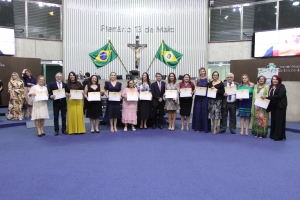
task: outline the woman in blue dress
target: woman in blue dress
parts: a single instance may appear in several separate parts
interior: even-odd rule
[[[113,132],[117,132],[117,121],[120,117],[121,119],[121,108],[120,101],[111,101],[107,100],[107,105],[106,110],[105,117],[109,119],[110,123],[110,131]],[[115,72],[111,72],[110,75],[110,81],[105,82],[105,86],[104,87],[105,91],[105,95],[109,100],[109,92],[121,92],[122,85],[121,83],[116,81],[116,74]],[[121,101],[121,97],[120,95],[120,99]]]
[[[206,96],[201,96],[195,95],[194,102],[193,115],[192,124],[192,128],[198,132],[200,131],[209,132],[211,131],[211,121],[208,117],[208,97]],[[195,85],[199,87],[205,87],[207,88],[210,81],[207,77],[205,68],[200,68],[199,71],[199,76],[195,81]]]

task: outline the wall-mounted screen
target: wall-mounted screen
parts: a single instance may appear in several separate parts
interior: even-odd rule
[[[0,55],[15,55],[15,36],[14,29],[4,28],[0,28]]]
[[[268,57],[291,56],[300,56],[300,28],[296,28],[294,29],[290,29],[274,31],[258,32],[255,33],[254,40],[254,57]]]

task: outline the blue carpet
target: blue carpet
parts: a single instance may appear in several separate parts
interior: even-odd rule
[[[27,129],[20,126],[12,128],[0,128],[0,153],[1,157],[0,170],[0,199],[300,199],[300,172],[299,168],[300,148],[299,144],[300,138],[299,134],[288,132],[286,141],[276,142],[270,139],[260,139],[250,136],[233,135],[228,133],[215,135],[201,132],[170,131],[157,129],[155,131],[151,129],[125,132],[120,130],[116,133],[110,133],[107,126],[100,126],[101,133],[97,134],[88,133],[83,135],[65,135],[53,136],[53,127],[45,127],[46,136],[39,138],[36,134],[36,129]]]

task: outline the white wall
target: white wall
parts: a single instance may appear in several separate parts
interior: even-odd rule
[[[40,58],[42,59],[40,60],[61,60],[63,59],[62,48],[62,41],[55,41],[39,40],[31,39],[15,38],[16,48],[16,57]]]

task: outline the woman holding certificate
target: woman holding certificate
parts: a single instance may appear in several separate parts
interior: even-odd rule
[[[19,77],[18,73],[14,72],[13,72],[10,80],[8,84],[8,91],[10,95],[9,105],[8,106],[8,112],[7,119],[10,120],[23,120],[24,115],[22,111],[23,104],[24,100],[24,84],[22,80]]]
[[[176,77],[174,73],[170,73],[168,77],[168,83],[166,84],[164,98],[166,102],[164,108],[167,110],[168,114],[168,121],[169,125],[168,130],[173,130],[175,129],[176,113],[177,110],[180,109],[179,102],[179,86],[176,82]]]
[[[150,117],[151,119],[151,110],[152,112],[151,102],[152,96],[150,92],[150,83],[149,76],[145,71],[142,76],[142,81],[140,85],[138,87],[138,91],[140,94],[140,99],[138,103],[138,115],[140,122],[140,129],[144,129],[143,128],[147,129],[147,121]],[[143,98],[143,94],[145,97],[147,98]]]
[[[81,94],[83,91],[82,85],[78,80],[77,82],[77,77],[75,73],[74,72],[70,72],[68,76],[68,81],[66,89],[67,103],[67,128],[66,132],[69,134],[81,134],[86,132],[85,124],[84,121],[83,108],[83,104],[82,99],[73,99],[72,97],[71,90],[80,90]]]
[[[137,108],[138,96],[138,92],[136,88],[135,89],[133,80],[128,80],[127,85],[127,86],[122,93],[123,100],[122,107],[122,123],[124,123],[125,124],[124,131],[127,131],[127,125],[130,124],[132,125],[132,130],[135,131],[136,131],[135,126],[133,126],[137,124]],[[131,95],[130,99],[129,96],[129,95]],[[135,96],[135,100],[134,98]]]
[[[120,104],[121,96],[117,98],[115,98],[115,96],[120,94],[118,93],[121,92],[122,85],[121,83],[116,81],[116,74],[115,72],[111,72],[110,75],[110,81],[105,83],[104,90],[105,88],[105,94],[108,99],[107,104],[105,116],[110,119],[110,131],[113,132],[117,132],[117,122],[118,118],[121,118],[121,108]]]
[[[100,132],[98,127],[99,123],[99,118],[102,117],[102,103],[100,95],[104,93],[101,89],[100,83],[99,85],[98,82],[98,78],[96,75],[92,75],[90,79],[88,84],[85,87],[84,92],[84,96],[87,100],[87,104],[86,117],[89,118],[90,118],[91,132],[92,133],[96,132],[98,133]],[[98,97],[99,95],[98,99],[92,99],[88,96],[92,94],[96,94]]]
[[[237,89],[236,98],[239,99],[239,106],[238,111],[239,111],[237,116],[241,117],[240,118],[240,129],[241,127],[240,135],[243,135],[244,133],[244,123],[246,123],[245,131],[245,135],[248,136],[249,134],[249,128],[251,113],[252,97],[254,85],[254,83],[250,82],[249,77],[247,74],[243,74],[241,78],[242,82],[238,87]]]
[[[266,77],[260,75],[257,79],[258,84],[254,86],[252,102],[251,112],[252,130],[252,134],[256,135],[255,136],[255,137],[264,138],[267,136],[268,132],[268,112],[263,108],[255,105],[255,101],[257,98],[261,98],[262,96],[267,95],[268,91],[266,83]]]
[[[193,98],[193,94],[195,87],[195,86],[191,81],[190,75],[189,74],[185,74],[183,77],[182,82],[179,83],[180,91],[180,106],[181,124],[181,130],[184,130],[184,120],[186,117],[186,130],[189,131],[189,126],[190,116]]]
[[[268,98],[267,96],[263,96],[263,98],[266,98],[270,100],[270,103],[268,109],[271,113],[271,123],[270,138],[275,140],[276,141],[281,140],[285,140],[286,138],[285,132],[286,124],[286,116],[287,102],[286,89],[284,85],[282,83],[282,79],[278,75],[274,75],[271,80],[271,84],[268,91]]]
[[[207,95],[209,97],[208,104],[208,118],[212,120],[213,122],[213,129],[212,133],[215,134],[217,133],[217,128],[218,120],[222,118],[221,111],[221,110],[223,95],[225,92],[224,86],[223,82],[219,80],[219,73],[216,71],[215,70],[212,74],[213,81],[209,82],[208,86],[208,90]]]
[[[40,75],[42,76],[38,76],[37,81],[38,84],[31,87],[29,93],[28,92],[28,97],[33,99],[33,102],[31,119],[34,120],[34,123],[37,129],[38,136],[40,137],[44,135],[45,135],[43,128],[45,119],[49,119],[48,109],[47,106],[48,92],[47,87],[44,86],[45,80],[44,81],[44,76]]]
[[[211,121],[208,117],[208,103],[207,90],[208,84],[210,80],[206,75],[206,71],[203,67],[199,69],[199,77],[195,80],[196,90],[197,91],[198,90],[205,89],[205,90],[204,94],[197,94],[197,92],[195,92],[194,105],[193,111],[192,128],[198,132],[200,131],[209,132],[211,131]]]

